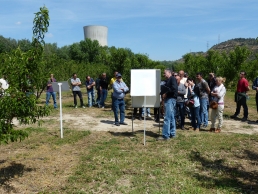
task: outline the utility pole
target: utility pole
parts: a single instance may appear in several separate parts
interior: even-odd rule
[[[207,52],[209,48],[209,41],[207,41]]]

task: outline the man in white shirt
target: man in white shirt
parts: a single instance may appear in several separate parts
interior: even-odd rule
[[[80,104],[82,108],[86,108],[85,107],[83,103],[83,100],[81,90],[80,88],[81,82],[79,78],[77,78],[77,74],[75,73],[73,73],[73,77],[71,79],[72,90],[74,99],[74,107],[77,108],[77,102],[76,95],[78,95],[80,100]]]

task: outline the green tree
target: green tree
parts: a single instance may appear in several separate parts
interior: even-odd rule
[[[84,56],[83,58],[84,62],[89,63],[97,63],[99,62],[101,57],[100,56],[100,47],[101,47],[98,41],[96,40],[92,40],[87,38],[85,41],[80,41],[80,45],[81,51],[82,52]]]
[[[15,129],[12,123],[14,118],[17,118],[21,124],[28,124],[38,122],[39,118],[49,114],[49,109],[46,107],[38,105],[36,97],[34,94],[34,89],[37,88],[41,78],[38,74],[43,64],[42,61],[43,48],[45,43],[44,40],[44,35],[47,31],[49,23],[48,8],[42,7],[39,12],[35,13],[33,32],[33,40],[32,42],[33,48],[27,52],[23,52],[20,48],[14,49],[10,52],[1,54],[1,65],[4,66],[3,73],[7,76],[10,86],[5,92],[5,96],[0,98],[0,143],[5,142],[22,140],[29,135],[25,130],[19,130]]]
[[[224,57],[226,64],[223,68],[224,72],[223,78],[224,77],[226,77],[227,80],[226,85],[232,88],[235,88],[237,83],[238,78],[239,80],[239,76],[238,76],[240,71],[243,70],[245,71],[244,67],[246,66],[244,65],[249,56],[251,52],[245,47],[241,47],[237,46],[234,50],[230,51],[230,52],[227,56],[224,52]]]
[[[10,52],[12,50],[16,48],[17,48],[17,41],[14,39],[8,38],[4,38],[4,37],[0,35],[0,53]]]

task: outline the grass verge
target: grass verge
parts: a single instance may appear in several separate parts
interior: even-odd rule
[[[64,191],[68,193],[258,193],[258,187],[257,183],[258,173],[258,168],[257,164],[258,154],[257,149],[258,145],[257,141],[258,137],[254,136],[234,134],[213,134],[205,133],[199,134],[181,132],[177,138],[167,142],[163,142],[149,141],[145,147],[139,143],[142,137],[139,133],[132,137],[121,136],[103,135],[85,151],[73,175],[69,177],[68,182]]]

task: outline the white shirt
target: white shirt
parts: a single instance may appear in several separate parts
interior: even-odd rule
[[[186,83],[187,79],[188,78],[184,77],[180,80],[180,83],[184,85]],[[187,88],[186,93],[184,96],[185,100],[187,98],[188,94],[188,90]]]
[[[0,80],[1,88],[5,90],[9,88],[9,83],[8,85],[7,81],[2,78]]]
[[[226,89],[224,85],[222,84],[219,86],[216,85],[213,90],[213,92],[215,92],[219,95],[216,97],[214,97],[214,100],[221,104],[225,103],[224,102],[224,97],[226,93]]]

